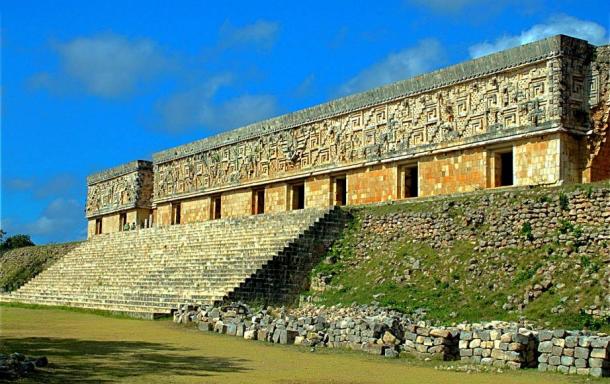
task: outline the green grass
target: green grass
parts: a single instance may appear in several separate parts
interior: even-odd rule
[[[138,317],[122,312],[114,312],[94,309],[65,306],[53,306],[34,304],[15,302],[0,302],[0,308],[4,307],[11,308],[34,309],[46,310],[51,309],[61,311],[66,311],[76,313],[90,314],[105,317],[121,319],[133,319]],[[155,321],[162,320],[167,320],[172,319],[170,315],[169,315],[155,319]]]
[[[114,383],[118,382],[141,383],[308,383],[433,383],[446,384],[466,382],[476,384],[488,383],[501,384],[524,383],[557,384],[573,382],[603,382],[599,380],[555,374],[545,374],[530,370],[501,373],[462,373],[434,369],[435,366],[455,365],[457,363],[423,362],[411,359],[390,360],[357,352],[320,348],[313,354],[307,348],[248,341],[233,337],[199,332],[193,327],[180,326],[168,321],[152,321],[103,317],[98,315],[53,309],[35,309],[1,306],[2,333],[0,339],[0,351],[4,353],[19,351],[31,356],[47,355],[50,362],[49,367],[41,370],[32,377],[17,382],[24,383]]]
[[[35,246],[19,248],[5,252],[0,255],[0,289],[6,291],[11,291],[17,289],[39,273],[50,266],[70,251],[80,244],[80,242],[74,242],[70,243],[53,244],[41,246]]]

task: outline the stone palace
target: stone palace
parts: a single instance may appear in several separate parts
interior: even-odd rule
[[[208,220],[338,205],[355,205],[500,187],[590,182],[610,178],[610,144],[608,140],[610,51],[608,46],[597,47],[582,40],[558,34],[552,37],[267,120],[153,154],[152,161],[138,160],[88,176],[87,212],[89,236],[145,227],[202,222]]]

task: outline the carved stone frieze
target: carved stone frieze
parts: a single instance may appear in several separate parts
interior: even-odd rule
[[[139,208],[151,208],[151,199],[153,186],[152,163],[147,161],[140,160],[129,163],[92,175],[88,179],[88,184],[86,210],[86,217],[92,217],[128,209]]]
[[[482,140],[489,135],[526,128],[536,128],[559,120],[557,101],[552,96],[550,83],[554,81],[551,60],[538,63],[404,98],[315,122],[237,142],[155,165],[155,200],[231,185],[277,178],[303,172],[386,158],[439,146]]]

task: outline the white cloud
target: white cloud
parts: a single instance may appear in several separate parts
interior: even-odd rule
[[[444,58],[440,43],[434,39],[428,39],[420,41],[415,47],[407,48],[395,53],[389,54],[386,58],[379,62],[364,70],[341,86],[340,87],[338,93],[344,95],[366,90],[379,86],[411,77],[436,68],[443,62]]]
[[[213,100],[221,88],[230,84],[234,78],[230,75],[225,74],[213,77],[197,88],[186,92],[178,93],[159,103],[157,107],[163,118],[164,124],[162,128],[172,132],[178,132],[197,127],[219,130],[234,128],[266,118],[276,114],[278,109],[276,98],[270,95],[242,95],[220,102]]]
[[[84,217],[84,209],[82,205],[74,199],[58,198],[51,201],[42,213],[37,219],[30,222],[25,222],[8,218],[3,218],[2,222],[2,226],[9,235],[24,234],[31,235],[36,243],[59,242],[77,240],[84,238],[82,229],[86,227],[86,221]]]
[[[270,48],[274,43],[277,37],[279,30],[279,23],[265,20],[257,20],[256,22],[240,27],[236,27],[227,22],[222,25],[220,31],[220,46],[226,48],[231,46],[251,44],[263,48]]]
[[[435,10],[444,12],[451,11],[451,12],[460,10],[467,6],[483,2],[483,0],[410,0],[409,3],[421,6],[426,6]]]
[[[295,97],[304,97],[312,93],[313,89],[315,88],[316,78],[315,74],[312,73],[305,77],[303,81],[296,87],[293,93]]]
[[[32,187],[34,183],[31,179],[14,178],[6,181],[6,183],[5,187],[10,190],[21,191],[27,190],[31,188]]]
[[[36,236],[63,235],[72,231],[80,224],[84,222],[82,205],[73,199],[69,199],[59,198],[52,201],[47,207],[41,216],[37,220],[23,225],[24,233]]]
[[[478,57],[545,38],[551,36],[559,34],[563,34],[586,40],[593,44],[598,45],[608,44],[610,40],[604,27],[594,22],[580,19],[571,16],[563,15],[557,15],[549,18],[545,23],[537,24],[527,30],[522,32],[518,35],[509,35],[501,37],[492,42],[485,42],[473,45],[469,49],[470,56],[474,58]]]
[[[52,176],[52,177],[36,186],[34,194],[36,198],[44,198],[52,196],[59,196],[67,194],[77,186],[77,181],[73,175],[64,173]]]
[[[276,98],[271,95],[253,95],[245,94],[231,99],[221,104],[212,110],[215,112],[201,122],[205,125],[216,126],[223,128],[234,128],[265,119],[276,114],[278,109]]]
[[[170,61],[163,53],[156,43],[148,39],[128,39],[122,36],[111,34],[89,37],[82,37],[66,42],[54,44],[54,48],[60,57],[61,73],[53,74],[45,72],[34,75],[30,80],[30,85],[55,90],[59,87],[68,87],[72,82],[94,95],[109,98],[117,97],[133,92],[138,86],[162,73],[170,67]]]

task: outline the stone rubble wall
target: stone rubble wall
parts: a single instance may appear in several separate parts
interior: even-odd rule
[[[345,307],[319,307],[307,305],[294,309],[268,307],[254,312],[246,304],[232,303],[221,307],[206,306],[196,308],[184,306],[174,313],[174,322],[182,324],[195,324],[200,331],[216,333],[279,344],[308,346],[312,347],[343,348],[388,357],[410,355],[427,360],[459,360],[463,362],[512,369],[536,368],[540,371],[547,371],[596,376],[610,376],[609,336],[602,334],[596,335],[583,331],[547,330],[533,330],[531,325],[502,322],[492,322],[484,324],[460,324],[456,327],[445,327],[431,326],[424,322],[413,323],[407,316],[396,311],[372,305]]]
[[[447,249],[459,242],[467,241],[474,244],[472,257],[469,261],[469,278],[473,282],[483,276],[497,275],[499,271],[508,274],[515,273],[515,264],[508,263],[498,266],[509,250],[550,249],[555,258],[542,258],[536,272],[538,279],[505,300],[501,307],[507,311],[521,311],[552,288],[561,289],[560,278],[570,273],[576,273],[583,286],[601,285],[604,295],[583,309],[585,313],[596,318],[610,316],[610,269],[602,268],[595,270],[586,268],[586,262],[592,260],[599,264],[610,257],[610,189],[607,184],[580,186],[572,190],[565,188],[546,188],[526,190],[504,190],[425,200],[418,199],[391,206],[382,206],[380,213],[372,212],[372,207],[357,207],[350,210],[362,223],[353,240],[354,262],[365,262],[368,256],[393,247],[397,244],[415,242],[421,242],[437,250]],[[414,259],[403,270],[390,277],[398,284],[409,281],[414,274],[422,272],[421,259]],[[318,291],[328,289],[333,276],[313,276],[312,286]],[[571,302],[557,306],[557,313],[561,313],[566,305],[579,304]]]
[[[459,330],[455,328],[449,329],[434,327],[421,326],[414,324],[407,324],[405,327],[405,337],[404,344],[401,346],[404,351],[420,358],[441,359],[445,361],[451,360],[455,360],[459,359],[458,340]]]
[[[582,332],[576,331],[554,330],[555,331],[545,330],[539,332],[538,359],[538,371],[544,371],[559,372],[573,374],[597,376],[610,376],[610,372],[609,345],[610,337],[604,336],[589,335]]]
[[[405,231],[405,225],[409,225],[409,233],[414,239],[430,241],[430,245],[436,248],[444,247],[457,240],[478,240],[476,251],[492,250],[519,247],[540,247],[546,244],[555,243],[572,245],[572,251],[591,254],[610,254],[606,244],[610,241],[610,188],[602,187],[588,189],[584,187],[570,192],[564,192],[560,189],[547,188],[529,191],[506,191],[490,192],[445,198],[437,205],[430,204],[429,209],[423,210],[404,211],[377,216],[369,214],[363,219],[363,229],[386,236],[399,235]],[[581,226],[582,232],[561,231],[566,222]],[[525,222],[531,227],[531,236],[526,236],[522,233]],[[405,204],[420,204],[422,200],[416,200]]]
[[[537,332],[524,328],[514,328],[504,329],[499,327],[488,329],[477,328],[469,331],[464,330],[459,333],[459,352],[462,361],[467,362],[498,367],[505,367],[514,369],[535,367],[537,364]]]

